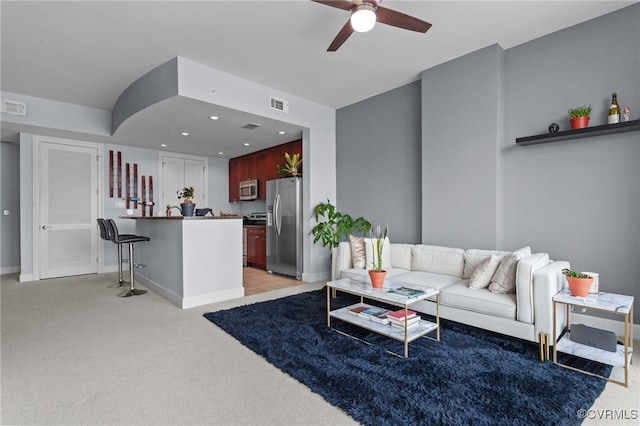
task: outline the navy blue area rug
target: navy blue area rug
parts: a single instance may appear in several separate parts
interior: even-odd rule
[[[386,350],[402,353],[402,343],[349,325],[334,319],[331,326],[366,339],[373,345],[342,335],[326,326],[326,290],[320,290],[203,315],[269,362],[311,389],[364,425],[528,425],[532,424],[577,425],[583,421],[576,412],[589,408],[604,389],[606,380],[565,369],[550,362],[538,362],[538,344],[508,337],[449,321],[441,320],[441,342],[421,338],[409,344],[409,358],[401,358],[388,354]],[[606,376],[610,374],[611,367],[573,357],[566,356],[563,362]],[[356,302],[352,296],[338,293],[338,298],[332,300],[332,309]]]

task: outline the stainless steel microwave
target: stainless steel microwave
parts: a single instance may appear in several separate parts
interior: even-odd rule
[[[256,179],[252,180],[243,181],[239,183],[239,196],[240,200],[255,200],[258,196],[258,181]]]

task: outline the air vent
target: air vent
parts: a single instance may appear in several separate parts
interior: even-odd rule
[[[26,116],[26,104],[21,102],[7,100],[3,99],[1,102],[0,112],[5,113],[23,116]]]
[[[274,97],[270,97],[270,108],[276,110],[283,112],[288,113],[288,101],[280,99]]]
[[[249,123],[242,127],[244,129],[252,130],[258,127],[260,127],[260,124],[253,123]]]

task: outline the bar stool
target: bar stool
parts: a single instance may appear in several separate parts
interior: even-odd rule
[[[150,241],[149,237],[126,234],[120,235],[113,219],[107,219],[106,222],[107,227],[110,238],[113,243],[118,245],[119,251],[121,253],[121,244],[129,244],[129,264],[130,286],[129,290],[118,295],[121,297],[127,297],[144,294],[148,291],[146,290],[135,289],[135,280],[134,271],[136,266],[134,260],[134,243],[139,242]],[[119,261],[119,271],[121,277],[122,275],[122,262]]]
[[[117,244],[118,248],[119,279],[118,284],[113,285],[109,285],[108,288],[115,288],[122,287],[124,282],[123,277],[122,268],[121,266],[123,262],[128,262],[128,259],[122,259],[122,244]],[[99,227],[101,239],[107,241],[111,241],[109,230],[105,219],[101,218],[97,218],[97,222]],[[120,237],[125,238],[132,237],[136,236],[132,234],[121,234]]]

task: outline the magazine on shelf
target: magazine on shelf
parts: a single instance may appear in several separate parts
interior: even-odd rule
[[[369,307],[369,308],[359,313],[358,315],[369,320],[383,324],[389,324],[389,320],[387,316],[390,311],[383,308],[377,307]]]
[[[411,298],[419,296],[425,293],[425,291],[423,290],[404,287],[405,286],[393,289],[392,289],[387,292],[388,293],[396,294],[407,297],[407,298]]]
[[[402,327],[404,326],[405,322],[403,319],[393,319],[392,317],[388,317],[389,320],[392,325],[396,325]],[[422,317],[418,316],[414,316],[406,320],[407,325],[412,325],[418,323]]]
[[[369,308],[368,306],[364,306],[360,305],[362,306],[357,306],[353,308],[349,309],[349,313],[356,315],[358,315]]]
[[[400,321],[404,321],[405,317],[405,309],[402,309],[388,313],[388,317],[391,319],[399,320]],[[407,310],[406,314],[406,318],[409,319],[413,318],[417,316],[416,312],[411,310]]]
[[[404,323],[397,323],[392,321],[391,324],[392,328],[394,328],[404,330],[405,326]],[[407,327],[408,330],[418,326],[419,324],[419,317],[417,321],[411,323],[407,323],[406,327]]]

